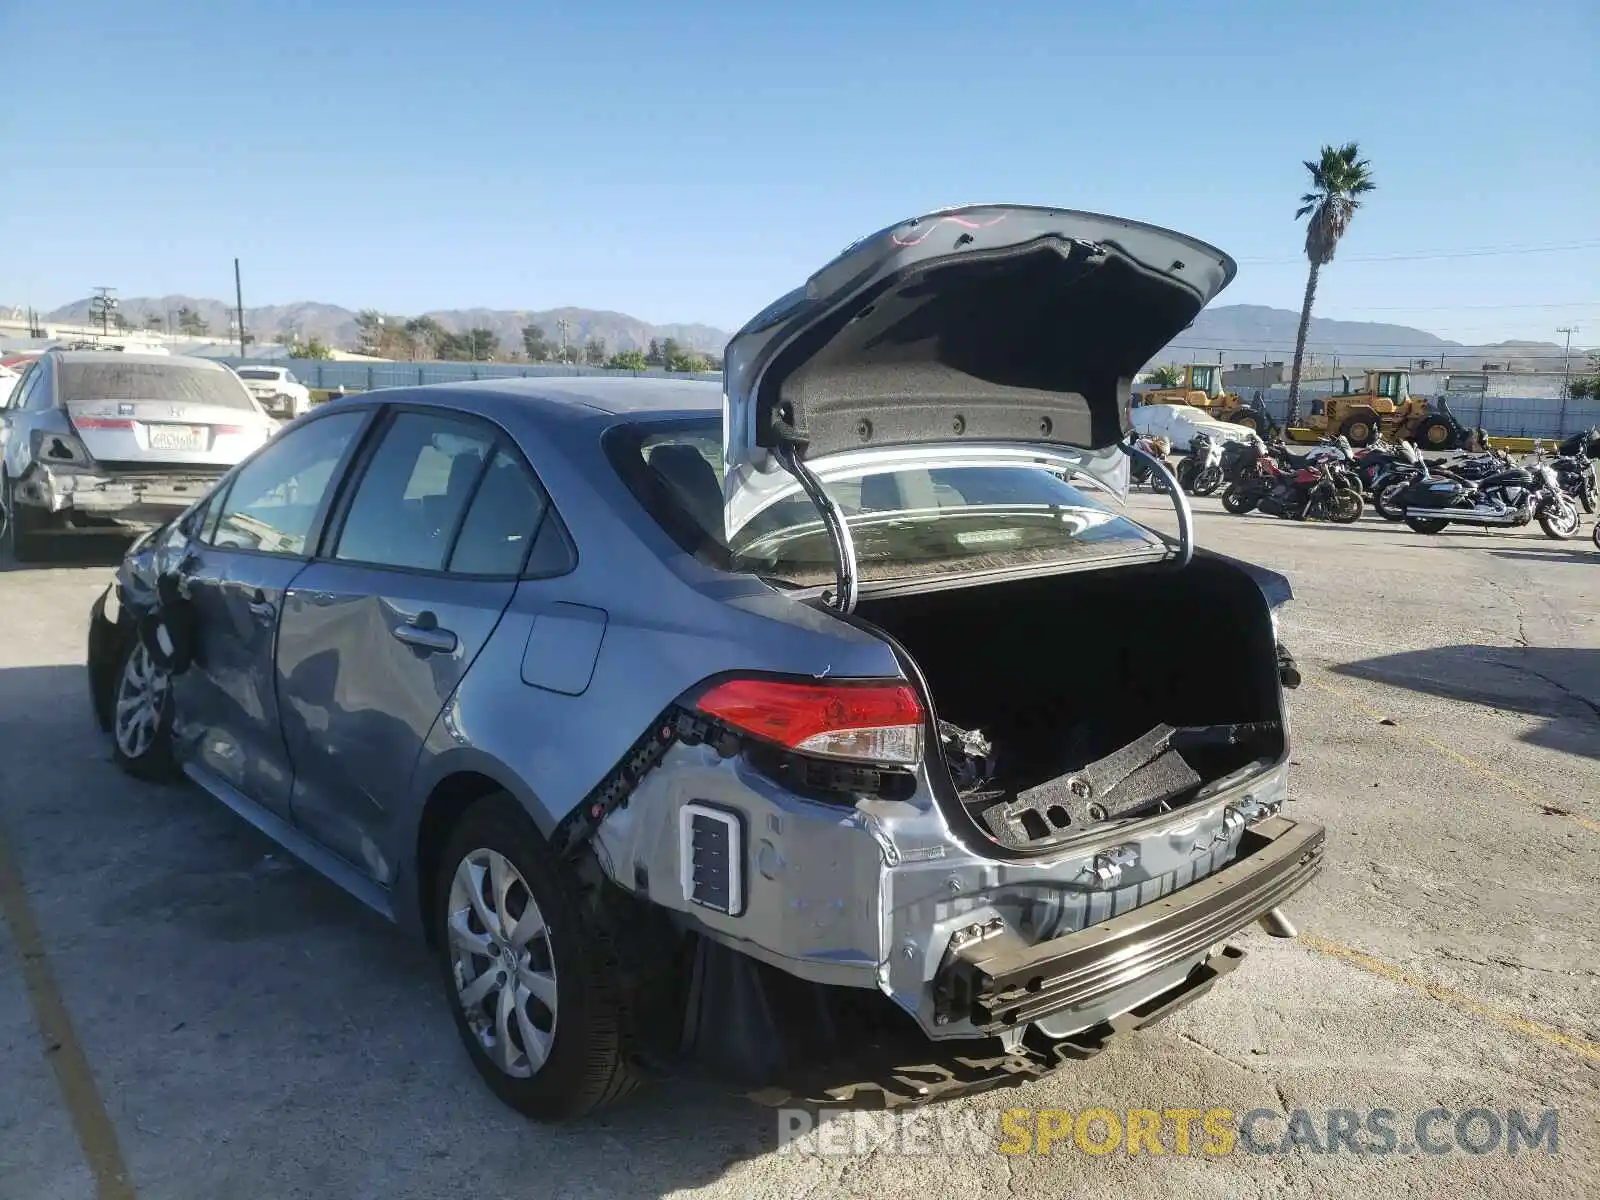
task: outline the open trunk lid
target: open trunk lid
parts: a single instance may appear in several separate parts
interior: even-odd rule
[[[729,539],[768,506],[803,489],[820,505],[824,499],[800,476],[836,476],[847,462],[881,456],[905,465],[924,456],[929,464],[1004,458],[1058,464],[1088,475],[1119,494],[1126,492],[1126,459],[1119,447],[1129,431],[1131,377],[1232,279],[1236,266],[1224,252],[1182,234],[1114,217],[1040,207],[993,205],[950,209],[900,223],[857,242],[736,334],[725,355],[724,520]]]

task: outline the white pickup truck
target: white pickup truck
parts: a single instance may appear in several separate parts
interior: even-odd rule
[[[235,372],[251,394],[269,414],[284,419],[294,419],[309,411],[311,404],[309,389],[297,380],[290,370],[284,367],[251,365],[235,368]]]

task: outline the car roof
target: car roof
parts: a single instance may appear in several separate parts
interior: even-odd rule
[[[606,376],[538,376],[435,386],[472,401],[474,406],[491,413],[503,405],[537,409],[551,416],[582,417],[659,417],[721,414],[722,386],[713,381],[667,379],[659,377]]]
[[[197,357],[100,350],[53,350],[46,352],[66,363],[108,364],[129,363],[156,365],[198,367],[210,370],[225,370],[224,365]]]

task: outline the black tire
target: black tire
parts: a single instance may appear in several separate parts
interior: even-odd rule
[[[1257,501],[1251,498],[1247,498],[1241,485],[1236,483],[1228,487],[1223,493],[1221,498],[1224,509],[1232,515],[1245,515],[1257,508]]]
[[[7,508],[6,533],[6,545],[12,559],[18,563],[31,563],[43,561],[48,555],[50,540],[46,533],[51,519],[47,514],[41,514],[31,507],[16,503],[14,485],[7,484],[4,492]]]
[[[173,756],[171,738],[174,712],[170,676],[166,677],[148,744],[140,750],[119,734],[124,717],[123,705],[134,685],[132,674],[140,669],[133,664],[141,660],[149,671],[161,674],[150,659],[148,651],[137,637],[127,637],[117,660],[116,672],[110,682],[110,705],[108,713],[111,723],[112,756],[116,765],[129,775],[142,780],[156,782],[174,779],[179,772]]]
[[[1580,502],[1585,512],[1592,515],[1596,512],[1597,502],[1600,502],[1600,497],[1595,489],[1584,488],[1580,494]]]
[[[1597,522],[1594,526],[1592,534],[1592,539],[1597,550],[1600,550],[1600,522]]]
[[[1415,442],[1420,450],[1434,452],[1455,449],[1459,440],[1453,425],[1442,416],[1433,415],[1424,419],[1417,427],[1411,439]]]
[[[1178,464],[1174,473],[1180,487],[1185,491],[1192,491],[1194,479],[1194,459],[1185,456]]]
[[[1404,522],[1416,532],[1424,534],[1436,534],[1443,531],[1448,525],[1449,521],[1445,519],[1407,517]]]
[[[1208,496],[1214,493],[1222,484],[1222,474],[1219,468],[1210,467],[1203,469],[1196,474],[1192,482],[1192,493],[1198,496]]]
[[[627,1053],[618,958],[610,930],[583,895],[573,870],[552,851],[515,799],[502,791],[474,803],[453,827],[442,853],[437,877],[431,882],[430,924],[448,1002],[461,1040],[481,1078],[504,1103],[529,1118],[549,1123],[580,1118],[626,1096],[643,1080]],[[508,860],[520,875],[545,922],[549,956],[555,973],[556,1001],[550,1049],[542,1065],[527,1077],[516,1077],[497,1067],[470,1024],[459,997],[449,927],[451,883],[464,858],[480,850],[494,851]]]
[[[1398,522],[1404,519],[1405,513],[1404,505],[1398,502],[1412,485],[1410,480],[1386,484],[1373,494],[1373,507],[1387,521]]]
[[[1338,524],[1353,524],[1359,522],[1364,512],[1364,502],[1359,492],[1341,488],[1335,490],[1327,504],[1328,520]]]
[[[1357,415],[1347,419],[1340,428],[1339,433],[1349,441],[1352,447],[1362,448],[1372,444],[1377,439],[1378,425],[1376,419],[1363,415]]]
[[[1571,503],[1570,507],[1562,506],[1556,511],[1546,510],[1539,513],[1537,520],[1545,535],[1554,540],[1569,540],[1581,534],[1582,521],[1576,503]],[[1557,520],[1558,513],[1570,514],[1571,518],[1570,525]]]
[[[1259,434],[1266,428],[1265,418],[1257,410],[1242,408],[1233,413],[1229,418],[1230,422],[1252,430]]]

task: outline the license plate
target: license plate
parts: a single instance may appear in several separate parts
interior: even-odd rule
[[[199,450],[205,448],[205,428],[197,426],[153,425],[149,427],[149,448],[155,450]]]

